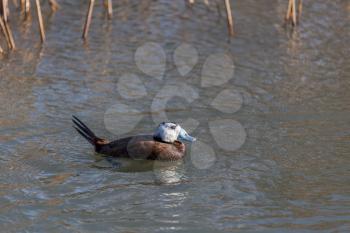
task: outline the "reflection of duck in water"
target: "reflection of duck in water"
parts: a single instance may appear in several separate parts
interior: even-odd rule
[[[81,121],[76,117],[74,115],[72,120],[75,126],[73,126],[85,139],[95,147],[95,151],[98,153],[110,156],[119,157],[128,157],[137,159],[164,160],[174,160],[181,159],[185,154],[185,144],[178,140],[184,140],[192,142],[196,140],[195,138],[190,136],[180,125],[173,123],[166,123],[164,122],[159,125],[153,135],[140,135],[123,138],[111,142],[107,140],[98,137]]]

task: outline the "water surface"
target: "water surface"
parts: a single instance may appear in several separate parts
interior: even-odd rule
[[[349,2],[344,0],[328,1],[305,1],[301,24],[293,30],[282,24],[287,2],[279,0],[259,1],[232,1],[236,35],[232,40],[228,39],[223,5],[219,12],[214,4],[208,8],[200,2],[191,9],[185,6],[184,1],[123,1],[116,3],[113,21],[108,21],[101,4],[96,6],[88,40],[85,44],[80,38],[86,6],[86,1],[60,1],[61,9],[54,15],[44,14],[47,30],[47,42],[41,47],[35,19],[26,23],[14,18],[11,22],[18,48],[16,52],[0,56],[0,143],[0,225],[8,232],[249,232],[346,232],[350,230],[350,156],[350,91]],[[215,162],[206,169],[198,169],[189,156],[183,161],[172,163],[109,160],[95,154],[89,144],[71,128],[71,114],[79,115],[99,135],[114,138],[131,134],[152,132],[155,125],[150,107],[155,97],[166,83],[189,83],[201,97],[190,104],[180,98],[173,99],[167,106],[169,120],[179,120],[191,117],[201,123],[193,133],[215,152]],[[242,107],[233,113],[223,113],[207,105],[224,89],[221,85],[205,89],[201,85],[201,71],[206,58],[213,54],[227,54],[231,56],[235,66],[233,78],[224,85],[225,89],[238,91],[243,97]],[[207,122],[228,118],[237,121],[244,127],[246,138],[244,144],[236,151],[228,151],[221,148],[210,133]],[[162,80],[152,78],[140,71],[134,60],[137,48],[149,42],[155,42],[164,49],[166,56],[166,69]],[[125,135],[116,135],[105,127],[104,113],[117,103],[134,106],[142,117],[139,124]],[[192,71],[184,77],[177,71],[173,56],[174,50],[183,43],[191,44],[198,52],[198,62]],[[147,95],[141,99],[126,99],[117,91],[117,82],[124,73],[136,74],[144,85]]]

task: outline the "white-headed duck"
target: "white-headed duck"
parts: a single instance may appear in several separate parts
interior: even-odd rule
[[[73,117],[74,128],[91,144],[95,147],[95,152],[102,154],[115,157],[127,157],[137,159],[162,160],[177,160],[183,158],[185,154],[185,144],[179,140],[182,140],[192,142],[196,140],[195,138],[190,136],[179,124],[168,122],[164,122],[158,125],[153,135],[139,135],[123,138],[114,141],[110,141],[98,137],[80,120],[74,116]]]

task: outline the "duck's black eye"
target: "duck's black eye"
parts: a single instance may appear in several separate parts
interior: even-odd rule
[[[176,125],[174,125],[170,127],[171,129],[175,130],[176,129]]]

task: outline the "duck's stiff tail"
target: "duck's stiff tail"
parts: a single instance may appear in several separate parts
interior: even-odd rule
[[[72,119],[72,121],[74,124],[73,128],[75,128],[79,134],[85,138],[88,142],[94,146],[96,151],[98,151],[101,145],[107,144],[108,143],[107,140],[99,138],[80,120],[75,116],[73,114]]]

